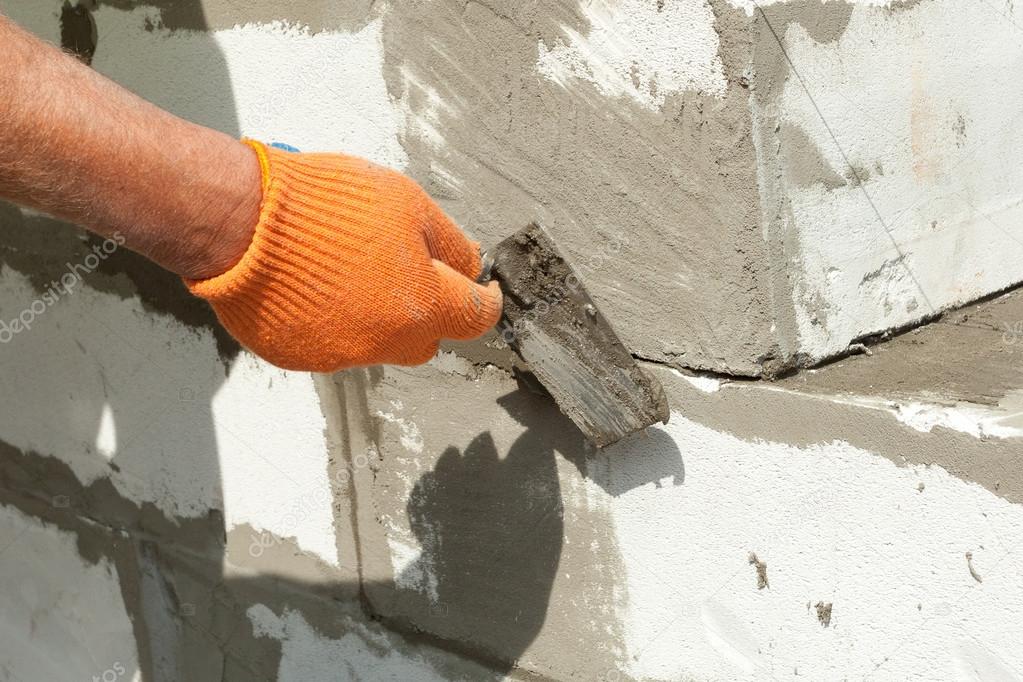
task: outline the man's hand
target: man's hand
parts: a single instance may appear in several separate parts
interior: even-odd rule
[[[359,159],[338,155],[291,154],[254,143],[246,145],[222,133],[184,121],[143,100],[0,16],[0,197],[73,222],[102,235],[122,237],[127,246],[185,278],[193,292],[209,300],[226,328],[244,345],[275,364],[290,369],[324,371],[378,363],[416,364],[432,357],[441,338],[465,339],[478,336],[498,321],[502,301],[496,283],[486,287],[474,283],[480,267],[478,245],[468,240],[412,180]]]
[[[223,325],[244,345],[279,367],[319,371],[382,363],[407,365],[423,363],[435,354],[441,338],[466,339],[478,337],[497,322],[501,309],[501,293],[494,281],[486,286],[475,283],[481,268],[479,245],[467,239],[418,185],[405,176],[362,159],[338,154],[304,154],[282,151],[249,141],[259,159],[263,178],[263,199],[253,241],[236,266],[214,278],[188,282],[192,292],[210,301]]]

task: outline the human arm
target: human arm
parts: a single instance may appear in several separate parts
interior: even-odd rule
[[[180,119],[140,98],[0,15],[0,49],[5,64],[0,77],[0,197],[73,222],[104,236],[121,235],[127,246],[177,274],[196,279],[217,275],[236,263],[250,242],[260,202],[260,170],[255,155],[244,144],[224,134]]]
[[[417,184],[399,173],[343,154],[292,154],[233,138],[178,118],[151,105],[0,17],[0,51],[6,59],[0,86],[0,197],[73,221],[104,236],[120,235],[127,246],[182,276],[193,293],[208,300],[227,329],[247,347],[277,365],[291,369],[326,371],[377,363],[416,364],[433,357],[441,338],[474,339],[495,324],[500,313],[502,299],[496,285],[475,284],[480,267],[478,245],[467,238]]]

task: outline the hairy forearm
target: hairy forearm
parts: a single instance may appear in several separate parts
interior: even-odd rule
[[[178,274],[195,279],[218,275],[236,262],[250,241],[260,202],[260,169],[252,150],[227,135],[181,120],[138,97],[0,16],[0,55],[5,65],[0,71],[0,197],[76,223],[101,235],[121,234],[128,246]]]

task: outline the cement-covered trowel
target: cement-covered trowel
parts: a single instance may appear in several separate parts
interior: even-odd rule
[[[491,278],[498,281],[504,295],[504,313],[498,329],[503,339],[520,357],[562,410],[595,446],[603,447],[657,422],[668,422],[669,410],[662,387],[656,379],[640,368],[591,299],[571,266],[557,250],[551,238],[541,226],[533,223],[505,239],[485,257],[481,282]]]

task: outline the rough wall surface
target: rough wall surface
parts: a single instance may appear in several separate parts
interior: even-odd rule
[[[176,280],[133,255],[40,215],[0,206],[0,322],[20,317],[29,330],[0,337],[0,574],[0,678],[18,680],[436,680],[997,679],[1023,679],[1023,591],[1014,570],[1022,521],[1023,299],[1013,293],[954,314],[853,357],[774,382],[727,379],[776,374],[845,352],[849,344],[1007,287],[1023,278],[1017,232],[1020,103],[1010,80],[1020,56],[1019,16],[1010,3],[690,0],[592,0],[549,3],[175,0],[79,2],[0,0],[0,12],[90,59],[93,67],[179,115],[231,133],[362,154],[412,173],[473,235],[490,244],[534,218],[544,219],[627,344],[664,383],[674,410],[671,423],[595,453],[551,403],[512,378],[498,340],[454,345],[420,369],[370,368],[327,377],[277,371],[239,348]]]
[[[760,160],[765,229],[784,260],[796,325],[794,339],[785,347],[807,365],[841,352],[857,338],[933,317],[941,311],[1019,283],[1023,243],[1018,234],[1023,170],[1016,160],[1023,138],[1016,120],[1021,106],[1010,73],[1023,59],[1023,47],[1011,3],[940,1],[874,3],[812,2],[774,4],[760,12],[761,31],[754,62],[752,107]]]

